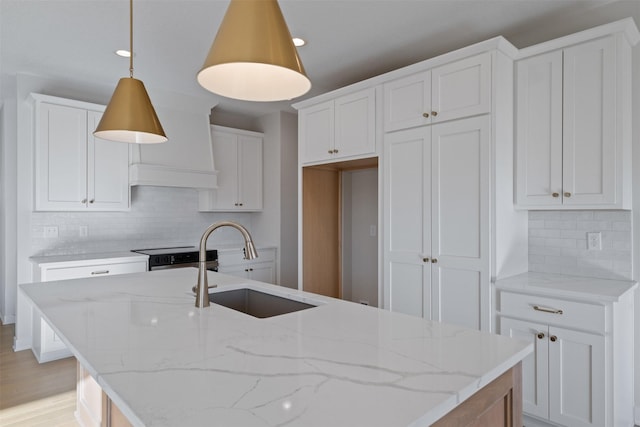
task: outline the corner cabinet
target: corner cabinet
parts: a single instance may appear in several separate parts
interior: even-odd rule
[[[35,211],[127,211],[130,207],[129,172],[129,144],[103,140],[93,136],[93,131],[97,126],[104,110],[103,106],[32,93],[35,109]]]
[[[300,109],[299,114],[299,121],[300,159],[302,164],[322,163],[373,156],[376,152],[376,88],[370,88]]]
[[[244,259],[244,249],[218,249],[218,261],[219,263],[218,272],[229,275],[241,277],[272,284],[277,284],[276,273],[276,248],[258,248],[258,258],[251,260]]]
[[[388,132],[446,121],[491,112],[491,53],[482,53],[386,83],[384,85],[384,131]]]
[[[500,334],[532,343],[535,351],[523,360],[523,409],[528,419],[524,424],[537,426],[537,420],[575,427],[603,427],[630,426],[634,424],[633,382],[628,376],[633,369],[633,293],[635,283],[583,278],[559,277],[555,283],[552,275],[528,274],[498,282]],[[609,294],[600,297],[581,290],[598,288],[598,285],[607,288],[605,292],[620,290],[617,295]],[[535,286],[542,283],[542,291]]]
[[[221,211],[225,212],[238,211],[261,211],[263,207],[263,133],[253,132],[213,125],[211,129],[214,162],[217,170],[217,189],[211,190],[201,190],[199,194],[199,201],[200,211]]]
[[[518,207],[532,209],[631,209],[631,47],[638,42],[638,31],[632,21],[628,21],[625,30],[607,34],[588,31],[573,36],[571,45],[564,46],[561,39],[523,50],[524,58],[516,63],[516,112],[517,178],[516,203]]]

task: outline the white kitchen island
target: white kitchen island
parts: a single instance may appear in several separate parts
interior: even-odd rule
[[[245,286],[307,302],[317,307],[261,320],[216,304],[197,310],[192,289],[198,271],[187,268],[117,276],[20,285],[26,295],[67,344],[82,367],[88,371],[132,425],[141,426],[429,426],[468,400],[477,396],[508,376],[513,392],[496,397],[498,412],[520,411],[520,361],[532,351],[532,345],[528,343],[308,293],[210,272],[209,284],[218,284],[218,289]]]

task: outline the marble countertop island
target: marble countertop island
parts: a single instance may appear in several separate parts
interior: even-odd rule
[[[21,285],[23,291],[68,346],[79,361],[133,425],[156,426],[428,426],[519,362],[532,351],[531,344],[506,338],[290,289],[210,272],[209,283],[219,285],[216,290],[249,287],[311,303],[317,307],[269,318],[260,319],[214,304],[204,309],[197,309],[191,288],[196,281],[197,269],[186,268],[116,276]]]

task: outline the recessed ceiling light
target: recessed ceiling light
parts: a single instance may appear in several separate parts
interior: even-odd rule
[[[120,50],[115,51],[115,54],[122,57],[129,58],[131,54],[129,54],[131,53],[127,50],[120,49]]]
[[[292,39],[295,46],[298,47],[303,46],[307,43],[306,42],[304,39],[295,37]]]

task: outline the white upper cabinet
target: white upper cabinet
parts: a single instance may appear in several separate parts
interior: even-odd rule
[[[376,107],[375,88],[369,88],[299,110],[299,120],[300,156],[301,164],[330,162],[336,160],[351,159],[370,156],[376,153]]]
[[[547,49],[535,47],[523,50],[525,58],[517,62],[516,105],[517,186],[516,203],[518,207],[530,209],[629,209],[631,185],[631,46],[637,42],[637,30],[631,21],[628,31],[634,36],[628,37],[626,33],[603,34],[600,29],[596,35],[586,31],[578,44],[575,37],[567,47],[556,42],[550,42]],[[528,49],[535,50],[528,57]]]
[[[422,72],[392,81],[384,84],[384,131],[387,132],[487,113],[491,111],[491,53],[484,53],[447,64]]]
[[[128,180],[129,150],[128,144],[102,140],[92,135],[100,119],[102,106],[84,103],[41,95],[33,94],[35,102],[35,210],[44,211],[82,211],[86,210],[107,211],[127,211],[130,205],[130,196]]]
[[[217,190],[200,190],[200,211],[261,211],[263,206],[263,134],[219,126],[211,126],[211,133],[213,148],[213,155],[217,170]]]

